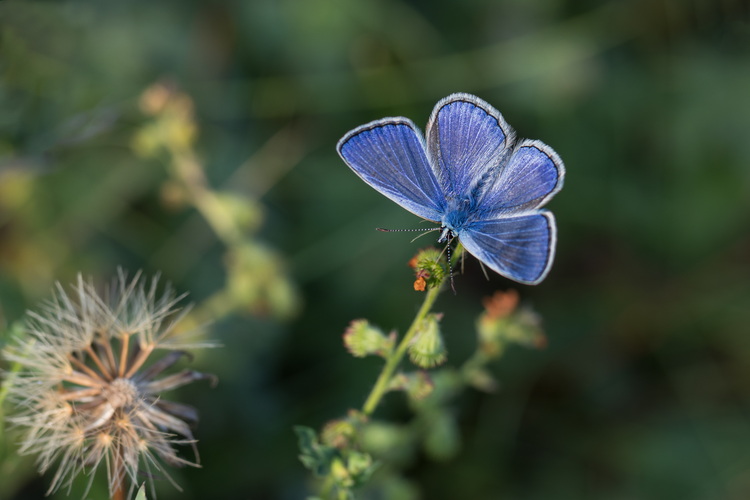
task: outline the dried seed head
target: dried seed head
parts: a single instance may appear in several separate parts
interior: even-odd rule
[[[185,313],[176,307],[180,299],[168,288],[157,296],[157,277],[146,286],[137,274],[132,280],[121,271],[107,292],[100,295],[91,284],[80,277],[70,294],[58,285],[53,298],[39,313],[29,312],[25,338],[6,350],[3,357],[21,367],[8,381],[10,395],[18,410],[8,420],[24,434],[18,451],[23,454],[35,454],[41,474],[58,464],[48,494],[64,486],[69,492],[73,481],[82,472],[90,474],[89,488],[98,467],[106,463],[110,494],[128,489],[133,494],[139,472],[152,477],[152,468],[172,481],[160,462],[176,466],[198,466],[194,438],[189,426],[197,422],[197,412],[189,406],[164,400],[159,393],[211,376],[188,370],[159,377],[185,354],[184,348],[209,347],[210,342],[189,343],[173,327]],[[194,461],[181,458],[174,447],[178,445],[191,444],[196,457]],[[161,358],[153,359],[156,350],[168,351]]]

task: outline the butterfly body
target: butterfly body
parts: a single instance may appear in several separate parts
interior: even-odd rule
[[[500,274],[521,283],[536,284],[544,279],[552,263],[556,241],[556,225],[551,212],[539,209],[561,189],[565,170],[560,157],[546,144],[533,140],[516,140],[515,133],[496,109],[474,95],[458,93],[439,101],[428,122],[425,139],[417,127],[407,118],[399,117],[378,120],[352,130],[339,141],[337,149],[342,158],[360,178],[387,197],[418,216],[440,224],[439,243],[448,242],[457,237],[471,254]]]

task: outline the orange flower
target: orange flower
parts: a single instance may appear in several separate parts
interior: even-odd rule
[[[430,278],[430,273],[423,269],[419,269],[416,274],[416,279],[414,283],[414,291],[425,291],[427,282],[426,279]]]
[[[517,291],[513,289],[511,289],[506,292],[498,291],[490,298],[484,298],[483,303],[488,317],[492,319],[498,319],[510,315],[517,307],[519,300],[519,295]]]

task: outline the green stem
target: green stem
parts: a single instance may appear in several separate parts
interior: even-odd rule
[[[410,327],[395,351],[391,353],[387,360],[385,365],[363,407],[363,413],[367,415],[371,415],[377,406],[380,400],[386,391],[388,385],[394,372],[404,355],[412,339],[416,333],[420,324],[430,310],[436,299],[442,286],[429,289],[424,301]]]
[[[429,289],[421,306],[417,314],[409,328],[396,349],[390,355],[387,359],[385,365],[368,397],[365,402],[362,412],[366,415],[371,415],[374,411],[387,390],[388,386],[395,371],[407,350],[421,323],[430,311],[438,295],[443,287],[444,280],[439,286]],[[451,265],[460,257],[463,251],[463,247],[459,243],[453,253]]]
[[[2,414],[2,406],[8,394],[9,390],[10,384],[14,375],[21,369],[21,364],[17,362],[12,365],[10,370],[6,374],[5,379],[1,385],[0,383],[0,417]]]
[[[2,417],[2,407],[9,392],[10,386],[13,382],[13,379],[22,368],[22,364],[19,362],[14,362],[6,373],[3,381],[0,385],[0,417]],[[31,340],[25,345],[23,352],[24,355],[31,351],[37,341]],[[2,434],[2,427],[0,427],[0,437]]]

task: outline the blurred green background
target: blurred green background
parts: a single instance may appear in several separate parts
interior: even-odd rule
[[[435,101],[455,91],[475,93],[498,108],[520,136],[541,139],[559,152],[567,167],[566,187],[550,204],[559,224],[558,258],[547,280],[537,287],[519,287],[522,298],[543,316],[550,345],[543,352],[512,348],[494,369],[502,388],[495,394],[468,393],[456,403],[463,446],[458,456],[442,464],[418,457],[406,471],[427,499],[471,498],[750,499],[750,8],[745,0],[489,1],[323,0],[30,2],[0,1],[0,298],[2,321],[10,325],[48,296],[55,281],[72,282],[77,272],[108,282],[118,266],[162,275],[199,306],[226,286],[227,248],[193,207],[173,198],[167,159],[137,155],[131,141],[149,119],[139,111],[139,97],[153,82],[168,81],[193,99],[198,132],[196,147],[210,186],[246,199],[256,224],[250,237],[276,259],[278,275],[290,284],[286,306],[274,309],[274,299],[218,315],[209,332],[226,347],[199,354],[190,366],[220,376],[217,389],[196,383],[180,393],[180,400],[198,407],[201,469],[175,471],[183,494],[162,481],[158,498],[300,499],[308,493],[309,476],[298,460],[293,424],[318,427],[362,403],[381,365],[377,359],[353,360],[340,344],[347,322],[362,316],[385,329],[405,330],[421,300],[406,262],[428,238],[410,244],[410,236],[376,233],[374,227],[416,227],[418,220],[362,183],[335,154],[335,143],[350,128],[384,116],[407,116],[423,127]],[[459,364],[474,347],[474,322],[484,296],[515,285],[494,274],[488,282],[472,258],[457,281],[458,295],[444,294],[438,302],[451,363]],[[39,478],[30,462],[11,475],[0,466],[0,480],[9,499],[41,498],[50,478]],[[384,418],[403,418],[400,396],[392,395],[377,414]]]

